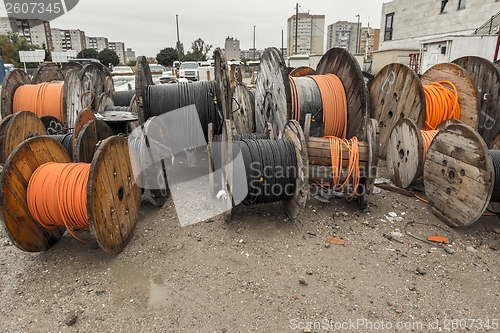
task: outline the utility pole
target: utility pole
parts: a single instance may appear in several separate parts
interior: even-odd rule
[[[284,30],[282,30],[282,37],[281,35],[282,39],[281,52],[281,53],[284,58],[284,52],[283,54],[284,46]]]
[[[256,35],[256,27],[254,24],[253,44],[253,60],[256,60],[256,41],[255,43],[256,37],[255,37]]]
[[[356,54],[360,53],[359,52],[359,47],[360,41],[359,43],[360,26],[360,16],[359,14],[355,16],[358,18],[357,29],[356,46]]]
[[[296,3],[296,8],[295,25],[295,50],[294,54],[297,54],[298,52],[298,21],[299,19],[298,14],[298,9],[299,5],[300,4]]]
[[[180,43],[179,28],[178,15],[176,15],[176,19],[177,33],[177,49],[179,63],[181,60],[181,56]]]

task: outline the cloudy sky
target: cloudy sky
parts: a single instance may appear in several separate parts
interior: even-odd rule
[[[170,46],[175,47],[176,38],[176,15],[179,15],[180,37],[186,51],[190,49],[192,41],[199,38],[216,47],[223,47],[225,38],[229,36],[240,40],[241,49],[248,49],[253,47],[253,27],[256,26],[256,48],[261,49],[271,46],[281,47],[281,32],[284,30],[286,48],[286,23],[288,18],[295,14],[295,2],[282,0],[256,0],[240,1],[200,0],[80,0],[77,6],[70,12],[51,22],[52,27],[64,29],[80,29],[85,31],[88,36],[107,37],[111,41],[121,41],[135,50],[137,55],[155,56],[161,48]],[[360,15],[364,27],[369,23],[371,27],[380,28],[382,0],[304,0],[299,2],[299,11],[326,15],[325,34],[326,41],[326,26],[339,20],[357,21],[356,14]],[[0,15],[6,16],[5,7],[1,6]]]

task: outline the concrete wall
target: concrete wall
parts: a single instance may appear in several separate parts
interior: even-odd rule
[[[401,63],[409,66],[409,54],[419,53],[421,51],[418,49],[403,49],[401,50],[380,50],[373,53],[372,74],[376,75],[382,68],[391,63]]]

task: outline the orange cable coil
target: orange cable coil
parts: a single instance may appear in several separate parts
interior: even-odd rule
[[[63,115],[63,106],[64,84],[65,83],[58,81],[44,83],[33,85],[25,85],[21,86],[15,91],[13,105],[13,113],[17,113],[21,111],[30,111],[34,113],[39,117],[44,116],[53,116],[63,122],[64,122]]]
[[[424,90],[426,101],[426,119],[425,130],[435,130],[440,123],[448,119],[455,119],[460,120],[461,113],[460,106],[458,99],[458,90],[452,82],[446,81],[437,81],[424,86]]]

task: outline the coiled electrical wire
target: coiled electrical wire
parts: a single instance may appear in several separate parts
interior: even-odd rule
[[[148,96],[147,100],[150,117],[159,116],[178,109],[195,104],[201,126],[205,138],[208,142],[208,124],[212,123],[213,127],[214,135],[220,134],[222,130],[223,120],[222,112],[219,104],[220,94],[218,84],[214,81],[199,81],[201,82],[158,85],[152,85],[148,87]],[[187,124],[179,124],[179,130],[188,131],[192,136],[197,134],[191,132],[196,131],[197,126],[193,125],[197,119],[186,119]]]
[[[49,135],[47,136],[53,139],[62,145],[71,157],[73,156],[73,133],[69,133],[71,134],[61,135]],[[31,138],[38,137],[41,135],[37,133],[34,133],[29,135],[26,138],[26,140]]]
[[[135,94],[135,90],[127,90],[125,91],[118,91],[113,93],[113,97],[114,105],[117,106],[130,106],[131,102],[132,99]]]
[[[500,202],[500,150],[491,150],[490,153],[491,154],[494,167],[495,174],[494,175],[495,182],[494,183],[494,189],[491,198],[490,202]]]
[[[114,107],[109,106],[105,108],[105,111],[113,111],[126,112],[130,112],[130,107],[128,106],[112,106]]]
[[[296,181],[298,172],[297,167],[297,158],[293,142],[286,140],[261,140],[246,139],[239,141],[234,141],[232,146],[234,159],[241,153],[245,166],[245,171],[248,188],[248,194],[243,203],[247,205],[253,205],[291,200],[293,198],[296,188]],[[220,144],[220,137],[216,137],[212,149],[215,170],[221,169],[221,157],[223,145]]]

